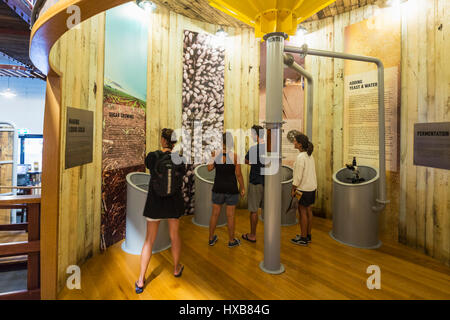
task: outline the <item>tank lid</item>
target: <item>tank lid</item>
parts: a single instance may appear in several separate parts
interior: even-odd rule
[[[366,181],[359,183],[344,182],[344,181],[338,179],[338,175],[341,173],[347,172],[352,173],[352,171],[346,167],[339,170],[333,174],[333,182],[340,184],[340,185],[354,187],[363,186],[374,182],[379,179],[379,172],[377,168],[366,166],[360,165],[362,166],[358,166],[358,169],[362,171],[360,175],[361,177],[366,179]],[[366,171],[373,171],[373,174],[371,174],[371,177],[367,177]]]
[[[127,184],[137,190],[146,193],[148,193],[148,190],[146,190],[138,186],[138,184],[140,185],[143,183],[140,183],[136,184],[134,180],[133,182],[133,177],[140,176],[145,179],[146,179],[146,183],[149,183],[150,181],[150,174],[141,172],[134,172],[127,174],[126,179]]]

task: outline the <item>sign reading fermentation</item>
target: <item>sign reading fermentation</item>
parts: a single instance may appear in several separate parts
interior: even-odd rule
[[[65,158],[65,169],[71,168],[92,162],[93,156],[93,112],[91,111],[68,107],[67,110],[66,133]]]
[[[441,123],[419,123],[414,125],[414,165],[445,169],[450,169],[450,122],[443,122]]]

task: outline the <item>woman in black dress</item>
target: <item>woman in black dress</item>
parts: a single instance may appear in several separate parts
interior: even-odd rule
[[[184,268],[179,262],[180,258],[181,242],[179,235],[179,217],[184,213],[184,201],[182,197],[182,193],[181,186],[177,186],[177,188],[172,195],[164,196],[157,194],[154,184],[156,180],[156,166],[159,162],[158,159],[166,154],[171,155],[176,139],[173,138],[173,129],[162,129],[161,142],[162,149],[149,153],[146,158],[145,165],[150,171],[151,180],[150,180],[147,199],[143,215],[147,218],[147,232],[145,242],[143,246],[141,254],[140,273],[138,281],[135,284],[136,293],[142,293],[144,288],[145,280],[145,276],[152,254],[152,247],[157,235],[159,225],[161,220],[167,220],[169,225],[169,230],[171,241],[171,248],[174,264],[174,277],[180,277]],[[177,170],[177,175],[183,177],[185,173],[185,165],[174,166],[174,170]]]

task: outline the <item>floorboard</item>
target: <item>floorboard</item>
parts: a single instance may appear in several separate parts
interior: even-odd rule
[[[257,234],[258,240],[255,244],[242,240],[241,246],[231,249],[227,247],[227,227],[219,228],[217,232],[219,240],[213,248],[207,245],[208,229],[191,224],[191,215],[181,218],[180,229],[183,244],[181,261],[186,266],[181,279],[172,276],[173,268],[170,250],[154,255],[151,260],[147,276],[149,280],[143,294],[137,296],[134,292],[134,283],[139,273],[139,257],[123,252],[120,247],[121,243],[116,244],[103,253],[89,260],[81,267],[82,273],[81,290],[62,289],[59,299],[195,299],[277,299],[292,300],[309,299],[450,299],[450,268],[417,251],[397,243],[383,241],[383,246],[375,250],[358,249],[346,246],[331,239],[328,233],[332,226],[332,221],[320,218],[314,218],[312,236],[313,242],[308,248],[290,244],[289,239],[299,232],[298,226],[282,227],[281,259],[287,271],[280,275],[269,275],[260,270],[258,266],[263,259],[263,223],[259,221]],[[378,265],[381,270],[381,290],[369,290],[366,285],[367,277],[366,270],[369,265]],[[248,214],[244,211],[239,211],[236,216],[236,230],[239,237],[248,230]]]

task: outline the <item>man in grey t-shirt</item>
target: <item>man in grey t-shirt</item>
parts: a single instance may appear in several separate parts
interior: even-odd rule
[[[259,208],[263,208],[264,198],[264,177],[261,173],[261,169],[264,165],[262,164],[261,157],[266,153],[266,147],[264,143],[264,128],[255,124],[252,128],[252,138],[257,144],[251,147],[245,157],[245,163],[251,165],[248,192],[248,209],[250,212],[250,220],[251,232],[242,235],[242,238],[251,242],[256,242],[256,228],[258,220],[258,212]]]

